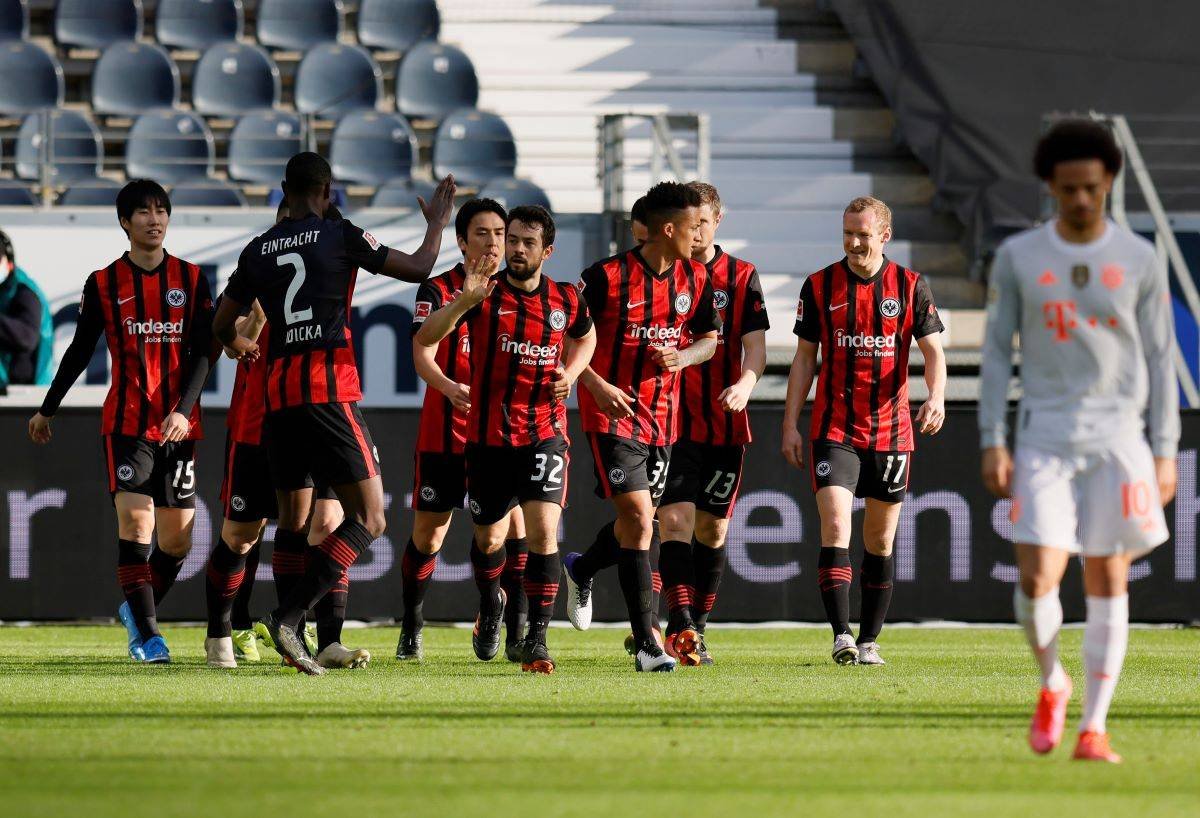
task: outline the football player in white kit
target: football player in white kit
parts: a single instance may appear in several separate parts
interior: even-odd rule
[[[1032,750],[1046,754],[1061,742],[1072,684],[1058,660],[1057,637],[1063,619],[1058,587],[1071,555],[1082,555],[1086,608],[1083,655],[1087,679],[1075,758],[1119,762],[1109,743],[1105,722],[1128,643],[1128,576],[1130,564],[1168,538],[1162,506],[1174,497],[1179,434],[1178,387],[1172,361],[1173,322],[1166,273],[1149,242],[1105,218],[1105,200],[1122,162],[1121,152],[1106,126],[1090,121],[1064,121],[1045,134],[1037,148],[1034,168],[1058,203],[1057,219],[1009,238],[997,251],[991,277],[979,410],[983,482],[994,495],[1012,498],[1013,538],[1019,572],[1014,608],[1042,672],[1042,689],[1028,736]],[[1020,332],[1022,398],[1017,413],[1015,458],[1007,450],[1007,404],[1014,334]]]

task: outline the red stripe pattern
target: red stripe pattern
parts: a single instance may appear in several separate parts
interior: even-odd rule
[[[467,418],[465,414],[455,411],[450,401],[437,390],[426,388],[422,407],[416,452],[449,453],[460,454],[464,452],[467,436]],[[448,271],[425,281],[418,290],[414,312],[413,336],[429,315],[454,299],[461,291],[465,276],[464,266],[460,263]],[[471,362],[469,332],[466,324],[461,324],[440,343],[436,351],[435,362],[448,379],[459,383],[470,383]]]
[[[818,586],[821,591],[827,591],[832,590],[840,586],[850,584],[852,580],[852,568],[847,567],[818,568]]]
[[[711,593],[713,594],[708,594],[703,597],[700,602],[700,611],[704,613],[708,613],[712,611],[715,606],[715,603],[717,599],[717,593]]]
[[[413,577],[419,581],[424,581],[430,579],[434,573],[437,563],[436,557],[429,558],[417,567],[413,566],[414,561],[406,550],[403,557],[401,566],[402,576],[409,577]]]
[[[259,446],[262,442],[263,421],[266,413],[266,391],[268,364],[267,356],[263,355],[254,361],[243,361],[238,364],[227,417],[227,426],[232,442]],[[268,350],[270,342],[270,328],[267,324],[262,330],[257,341],[261,349]]]
[[[144,563],[129,565],[118,565],[117,570],[117,578],[123,592],[127,594],[151,582],[151,571],[149,565]]]
[[[352,566],[357,557],[355,550],[343,540],[334,534],[329,534],[318,547],[336,564],[344,570]]]
[[[276,575],[303,575],[305,571],[305,552],[294,553],[285,551],[276,547],[272,553],[272,572]]]
[[[539,583],[535,581],[525,580],[522,585],[524,592],[531,600],[538,599],[540,604],[552,604],[556,598],[559,586],[559,583]]]
[[[663,585],[660,572],[657,570],[653,570],[651,574],[651,589],[653,593],[660,593],[662,589]]]
[[[678,585],[667,589],[664,595],[669,612],[683,608],[691,608],[695,594],[694,587],[686,585]]]
[[[237,593],[243,581],[245,573],[244,569],[231,574],[224,574],[214,569],[210,564],[206,571],[206,575],[222,599],[232,599]]]

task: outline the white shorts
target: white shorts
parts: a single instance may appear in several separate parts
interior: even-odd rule
[[[1018,442],[1016,450],[1012,517],[1014,542],[1059,548],[1086,556],[1141,555],[1168,540],[1168,532],[1158,489],[1153,457],[1143,438],[1123,435],[1114,439],[1106,450],[1084,454],[1056,453]]]

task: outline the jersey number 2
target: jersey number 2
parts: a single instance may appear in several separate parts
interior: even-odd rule
[[[312,306],[298,311],[294,310],[294,301],[304,283],[306,276],[306,270],[303,258],[299,254],[291,253],[277,257],[277,266],[291,266],[295,270],[286,292],[284,307],[286,323],[290,325],[300,322],[312,320],[313,315]]]

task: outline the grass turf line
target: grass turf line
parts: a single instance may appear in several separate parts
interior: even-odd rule
[[[0,628],[0,803],[9,816],[221,816],[348,812],[364,815],[509,815],[570,816],[681,812],[690,816],[887,814],[891,816],[974,815],[1196,815],[1200,797],[1197,756],[1200,746],[1200,631],[1135,631],[1109,725],[1116,749],[1127,757],[1123,767],[1069,762],[1083,687],[1079,631],[1063,632],[1063,660],[1077,684],[1065,744],[1048,758],[1034,757],[1024,741],[1038,680],[1020,634],[1010,630],[891,630],[881,642],[886,668],[835,667],[828,658],[830,638],[821,630],[712,630],[709,641],[718,665],[666,674],[635,674],[621,647],[623,631],[550,631],[551,648],[560,668],[552,677],[530,677],[500,658],[485,664],[473,659],[469,630],[428,628],[423,665],[395,662],[395,629],[347,630],[347,642],[373,651],[371,667],[306,679],[269,661],[223,672],[204,666],[201,628],[166,628],[174,664],[138,667],[122,657],[123,630],[117,627]]]

